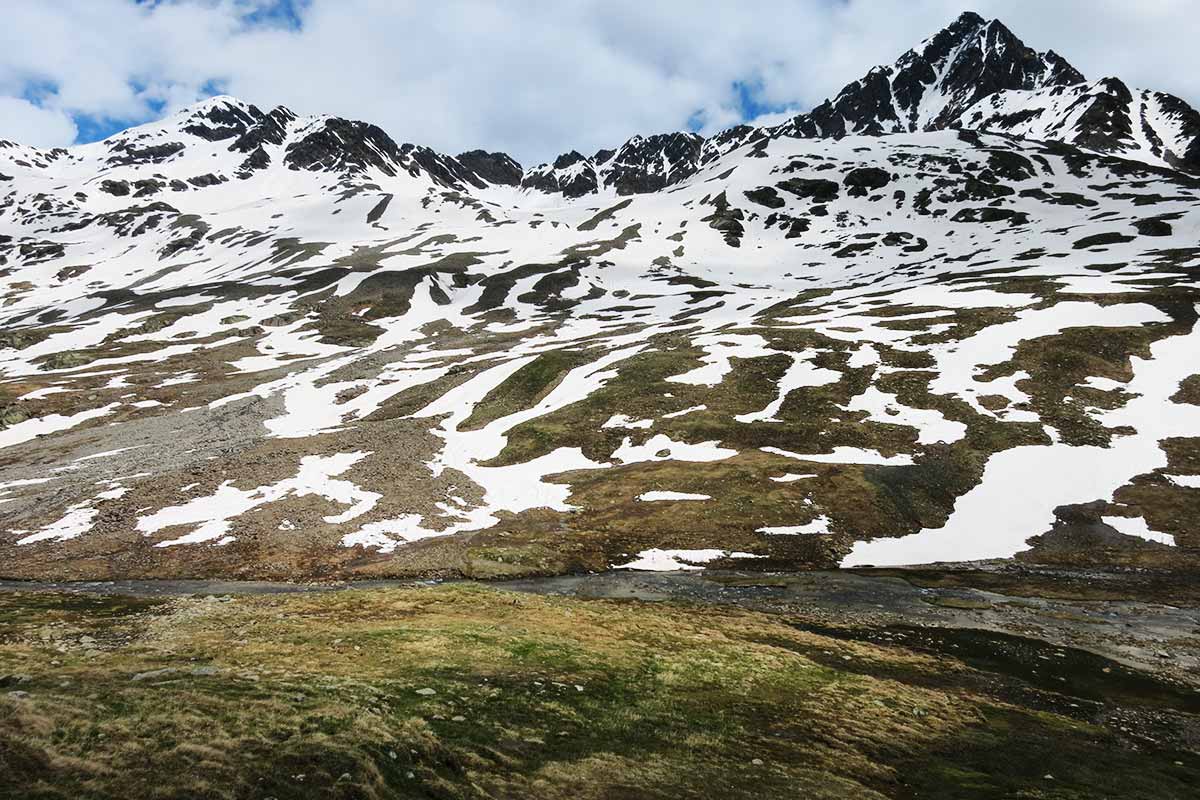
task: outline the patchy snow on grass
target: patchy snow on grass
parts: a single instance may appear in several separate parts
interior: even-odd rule
[[[797,460],[818,463],[874,465],[895,466],[907,466],[913,463],[911,456],[904,454],[898,454],[890,457],[884,456],[877,451],[845,446],[840,446],[833,448],[833,452],[828,454],[799,454],[771,446],[759,448],[765,452]]]
[[[1200,489],[1200,475],[1173,475],[1165,475],[1172,483],[1178,486],[1189,488],[1196,488]]]
[[[664,434],[657,434],[641,445],[633,445],[627,436],[611,456],[622,464],[670,460],[700,462],[708,462],[724,460],[737,455],[737,450],[720,447],[716,440],[693,444],[677,442]]]
[[[1123,534],[1137,537],[1149,541],[1171,546],[1176,546],[1175,536],[1151,530],[1143,517],[1102,516],[1103,522],[1116,529]]]
[[[34,390],[22,395],[17,399],[21,401],[42,399],[51,395],[64,392],[73,391],[63,386],[50,386],[40,389]]]
[[[758,528],[757,532],[769,535],[815,535],[828,534],[831,520],[826,515],[821,515],[808,523],[796,526],[779,526]]]
[[[707,410],[707,404],[701,404],[673,412],[661,415],[663,419],[671,419],[681,417],[691,413]]]
[[[701,359],[703,365],[685,373],[666,378],[671,382],[697,386],[715,386],[721,383],[724,378],[732,369],[730,360],[734,358],[745,359],[774,355],[777,351],[768,348],[766,340],[761,336],[754,334],[706,334],[695,337],[693,343],[697,346],[703,347],[706,353]]]
[[[693,501],[708,500],[712,499],[710,495],[667,491],[648,491],[635,498],[639,501],[649,502],[660,501]]]
[[[978,395],[1005,394],[1001,381],[980,382],[976,375],[980,368],[1009,361],[1022,341],[1058,334],[1067,329],[1090,326],[1111,327],[1139,326],[1169,320],[1161,310],[1147,304],[1131,303],[1104,306],[1091,302],[1070,301],[1057,303],[1053,307],[1019,311],[1015,320],[986,327],[968,338],[948,344],[935,345],[931,350],[936,360],[936,376],[929,384],[929,392],[960,397],[981,413],[991,414],[978,403]]]
[[[946,419],[938,410],[913,408],[900,403],[896,395],[884,393],[872,385],[851,400],[845,408],[849,411],[866,411],[870,420],[882,423],[907,426],[918,430],[918,444],[928,444],[940,442],[951,443],[961,440],[966,434],[968,428],[962,423]]]
[[[1124,389],[1126,384],[1112,379],[1096,376],[1090,376],[1079,385],[1103,391],[1111,391]]]
[[[634,420],[623,414],[615,414],[608,419],[601,427],[605,429],[613,428],[646,429],[652,427],[654,420],[650,419]]]
[[[811,358],[817,354],[815,350],[807,350],[802,353],[792,354],[792,362],[788,369],[778,382],[776,398],[767,406],[759,412],[738,415],[734,418],[740,423],[767,422],[781,422],[776,416],[791,390],[804,387],[827,385],[840,379],[842,373],[818,367],[809,362]]]
[[[367,523],[354,532],[347,534],[341,539],[340,544],[345,547],[361,546],[368,549],[376,549],[382,553],[391,553],[401,544],[433,536],[445,535],[446,531],[431,531],[421,526],[423,519],[420,514],[407,514],[398,518]]]
[[[98,493],[93,500],[85,501],[69,506],[63,517],[35,532],[17,540],[16,544],[23,545],[46,541],[62,542],[81,536],[90,530],[99,512],[93,505],[95,501],[118,499],[127,493],[128,489],[115,481],[109,481],[109,488]]]
[[[156,547],[209,542],[227,536],[233,519],[259,506],[291,496],[301,497],[315,495],[349,507],[344,513],[323,517],[328,524],[341,524],[362,515],[374,507],[381,495],[361,489],[350,481],[334,479],[367,456],[367,451],[326,456],[306,456],[301,459],[298,473],[295,477],[249,491],[236,488],[229,479],[222,483],[213,494],[192,499],[182,505],[166,507],[153,514],[138,518],[137,529],[146,536],[174,526],[192,526],[191,532],[177,538],[157,543]]]
[[[864,344],[857,348],[847,361],[847,366],[852,369],[861,368],[881,364],[881,359],[877,350],[869,344]]]
[[[980,483],[959,499],[946,525],[902,537],[858,542],[842,562],[842,566],[891,566],[939,562],[1007,558],[1025,549],[1027,540],[1050,529],[1054,508],[1061,505],[1111,499],[1114,491],[1132,478],[1166,466],[1167,460],[1158,443],[1164,438],[1200,436],[1200,407],[1170,401],[1181,381],[1195,372],[1195,353],[1200,351],[1200,325],[1190,333],[1155,341],[1149,359],[1131,358],[1134,376],[1125,389],[1134,397],[1123,407],[1101,414],[1098,420],[1108,427],[1129,426],[1137,433],[1114,438],[1110,447],[1053,445],[1017,447],[997,453],[988,460]]]
[[[808,478],[817,477],[816,473],[806,473],[802,474],[792,473],[786,473],[783,475],[770,477],[770,480],[781,483],[789,483]]]
[[[119,407],[120,403],[111,403],[104,406],[79,412],[72,415],[52,414],[14,424],[0,431],[0,448],[8,447],[28,441],[41,436],[75,427],[88,420],[107,415]]]
[[[729,558],[761,558],[766,557],[749,553],[712,549],[676,550],[653,548],[638,553],[638,558],[625,564],[613,565],[613,569],[628,569],[642,571],[676,571],[705,569],[702,565],[718,559]]]
[[[99,511],[88,502],[84,502],[69,507],[62,518],[36,532],[17,540],[17,545],[26,545],[51,540],[60,542],[75,538],[89,531]]]
[[[155,388],[165,388],[177,385],[181,385],[198,381],[200,376],[193,372],[187,372],[165,379],[155,386]]]

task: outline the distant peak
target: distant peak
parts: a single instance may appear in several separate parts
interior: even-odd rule
[[[187,116],[202,115],[208,112],[232,107],[237,109],[244,110],[254,107],[234,96],[221,94],[199,100],[182,108],[178,113],[181,116]]]

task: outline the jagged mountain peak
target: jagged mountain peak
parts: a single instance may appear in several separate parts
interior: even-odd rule
[[[1001,91],[1031,91],[1050,86],[1069,85],[1084,82],[1084,76],[1053,50],[1038,54],[998,20],[987,20],[973,12],[964,12],[954,22],[903,55],[891,65],[873,68],[864,77],[845,86],[836,97],[780,126],[781,134],[805,136],[833,136],[937,130],[954,126],[964,113],[982,99]]]
[[[621,195],[658,190],[694,173],[700,165],[741,145],[786,136],[809,138],[852,135],[876,135],[956,127],[965,113],[983,99],[1003,91],[1034,91],[1053,86],[1068,86],[1083,83],[1086,78],[1064,58],[1052,50],[1040,53],[1026,45],[1003,23],[966,10],[948,26],[905,53],[892,64],[874,67],[862,78],[845,86],[835,97],[775,128],[735,127],[707,139],[695,133],[681,132],[645,137],[635,136],[615,150],[602,150],[589,160],[574,150],[530,171],[522,184],[524,188],[576,197],[610,188]]]

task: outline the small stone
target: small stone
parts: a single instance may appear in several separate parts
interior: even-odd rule
[[[756,766],[760,766],[764,764],[763,760],[759,758],[756,758],[752,759],[751,763]]]
[[[457,722],[466,722],[466,717],[462,715],[456,715],[451,718],[452,721]]]
[[[135,682],[139,682],[155,678],[167,676],[173,674],[178,670],[169,666],[168,668],[157,669],[135,674],[131,677],[131,681]]]
[[[436,690],[432,688],[427,687],[420,689],[416,690],[416,695],[427,696],[432,696],[437,694]]]

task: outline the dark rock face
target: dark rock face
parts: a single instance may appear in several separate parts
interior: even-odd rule
[[[1102,92],[1095,94],[1093,101],[1080,117],[1076,127],[1079,131],[1073,140],[1075,144],[1097,150],[1110,151],[1119,147],[1121,143],[1132,139],[1132,121],[1130,117],[1130,107],[1133,97],[1127,86],[1114,77],[1101,81]]]
[[[708,223],[710,227],[720,232],[728,245],[732,247],[740,247],[740,241],[746,231],[742,222],[744,218],[744,212],[740,209],[730,206],[726,194],[723,192],[706,202],[714,207],[714,213],[700,220]]]
[[[1149,236],[1153,237],[1168,236],[1172,234],[1173,230],[1172,226],[1165,220],[1161,218],[1151,218],[1136,221],[1134,225],[1140,236]]]
[[[1059,506],[1054,511],[1055,519],[1050,530],[1029,540],[1031,550],[1017,555],[1018,559],[1048,564],[1065,563],[1070,560],[1078,564],[1081,557],[1087,562],[1112,564],[1116,553],[1134,554],[1152,552],[1164,548],[1162,544],[1147,541],[1122,533],[1104,521],[1104,514],[1111,511],[1106,501]]]
[[[748,199],[757,204],[769,208],[774,209],[783,208],[786,204],[786,200],[779,196],[778,192],[772,187],[762,187],[757,189],[745,191],[744,194]]]
[[[121,197],[129,195],[130,191],[130,186],[129,182],[121,180],[122,181],[107,179],[100,182],[100,191],[116,196]]]
[[[254,171],[266,168],[271,164],[271,158],[261,146],[256,148],[243,160],[238,170],[238,178],[248,178]]]
[[[265,145],[280,145],[285,141],[288,124],[296,119],[295,114],[285,107],[279,106],[266,115],[259,118],[242,133],[230,146],[229,150],[247,153],[251,153],[260,149]]]
[[[561,193],[568,198],[577,198],[597,191],[598,182],[595,168],[591,162],[575,150],[558,157],[551,167],[544,166],[528,171],[521,184],[522,188],[532,189],[549,193]]]
[[[1161,153],[1161,157],[1174,168],[1194,174],[1200,174],[1200,112],[1190,106],[1178,97],[1163,93],[1156,93],[1160,107],[1181,128],[1183,140],[1189,143],[1180,152],[1167,148]]]
[[[881,189],[889,184],[892,176],[884,169],[873,167],[852,169],[844,178],[843,183],[847,188],[849,195],[853,197],[865,197],[873,191]]]
[[[837,198],[839,193],[839,185],[833,181],[822,179],[791,178],[776,184],[778,188],[803,199],[809,199],[818,203],[827,203]]]
[[[165,185],[163,181],[152,179],[143,179],[132,182],[135,190],[133,197],[138,198],[150,196],[162,190]]]
[[[185,132],[211,142],[215,142],[240,136],[262,118],[262,113],[255,106],[246,106],[233,102],[222,102],[214,105],[207,110],[194,116],[190,122],[182,128]]]
[[[607,172],[604,178],[604,185],[614,187],[619,195],[625,195],[654,192],[688,178],[696,172],[700,164],[704,138],[696,134],[682,133],[674,133],[644,137],[635,137],[627,142],[609,159],[604,159]]]
[[[480,150],[474,150],[457,155],[457,161],[464,167],[489,184],[515,186],[520,185],[524,172],[520,165],[506,154],[498,152],[490,153]]]
[[[400,155],[398,146],[383,130],[371,124],[335,118],[326,121],[324,125],[287,147],[284,162],[289,168],[295,170],[360,172],[370,167],[390,176],[395,176]]]
[[[440,154],[429,148],[407,143],[400,148],[397,158],[400,167],[415,177],[423,172],[428,175],[438,184],[447,188],[459,190],[464,189],[466,183],[478,188],[483,188],[487,185],[470,170],[454,159]]]
[[[131,142],[122,141],[116,144],[111,148],[113,155],[107,159],[107,163],[114,166],[121,166],[160,163],[184,151],[184,144],[180,142],[173,142],[143,147],[138,147]]]
[[[195,187],[200,188],[217,185],[228,180],[222,176],[217,176],[211,173],[199,176],[189,178],[187,182]]]
[[[705,137],[690,133],[672,133],[643,137],[634,137],[616,150],[601,150],[591,160],[574,151],[562,155],[550,166],[543,165],[526,172],[521,187],[552,193],[562,192],[566,197],[577,197],[596,192],[601,186],[613,188],[618,195],[624,196],[658,191],[694,175],[706,159]]]
[[[811,223],[807,217],[794,217],[781,213],[772,213],[765,221],[766,228],[780,228],[786,231],[784,239],[790,239],[799,238],[809,230]]]

